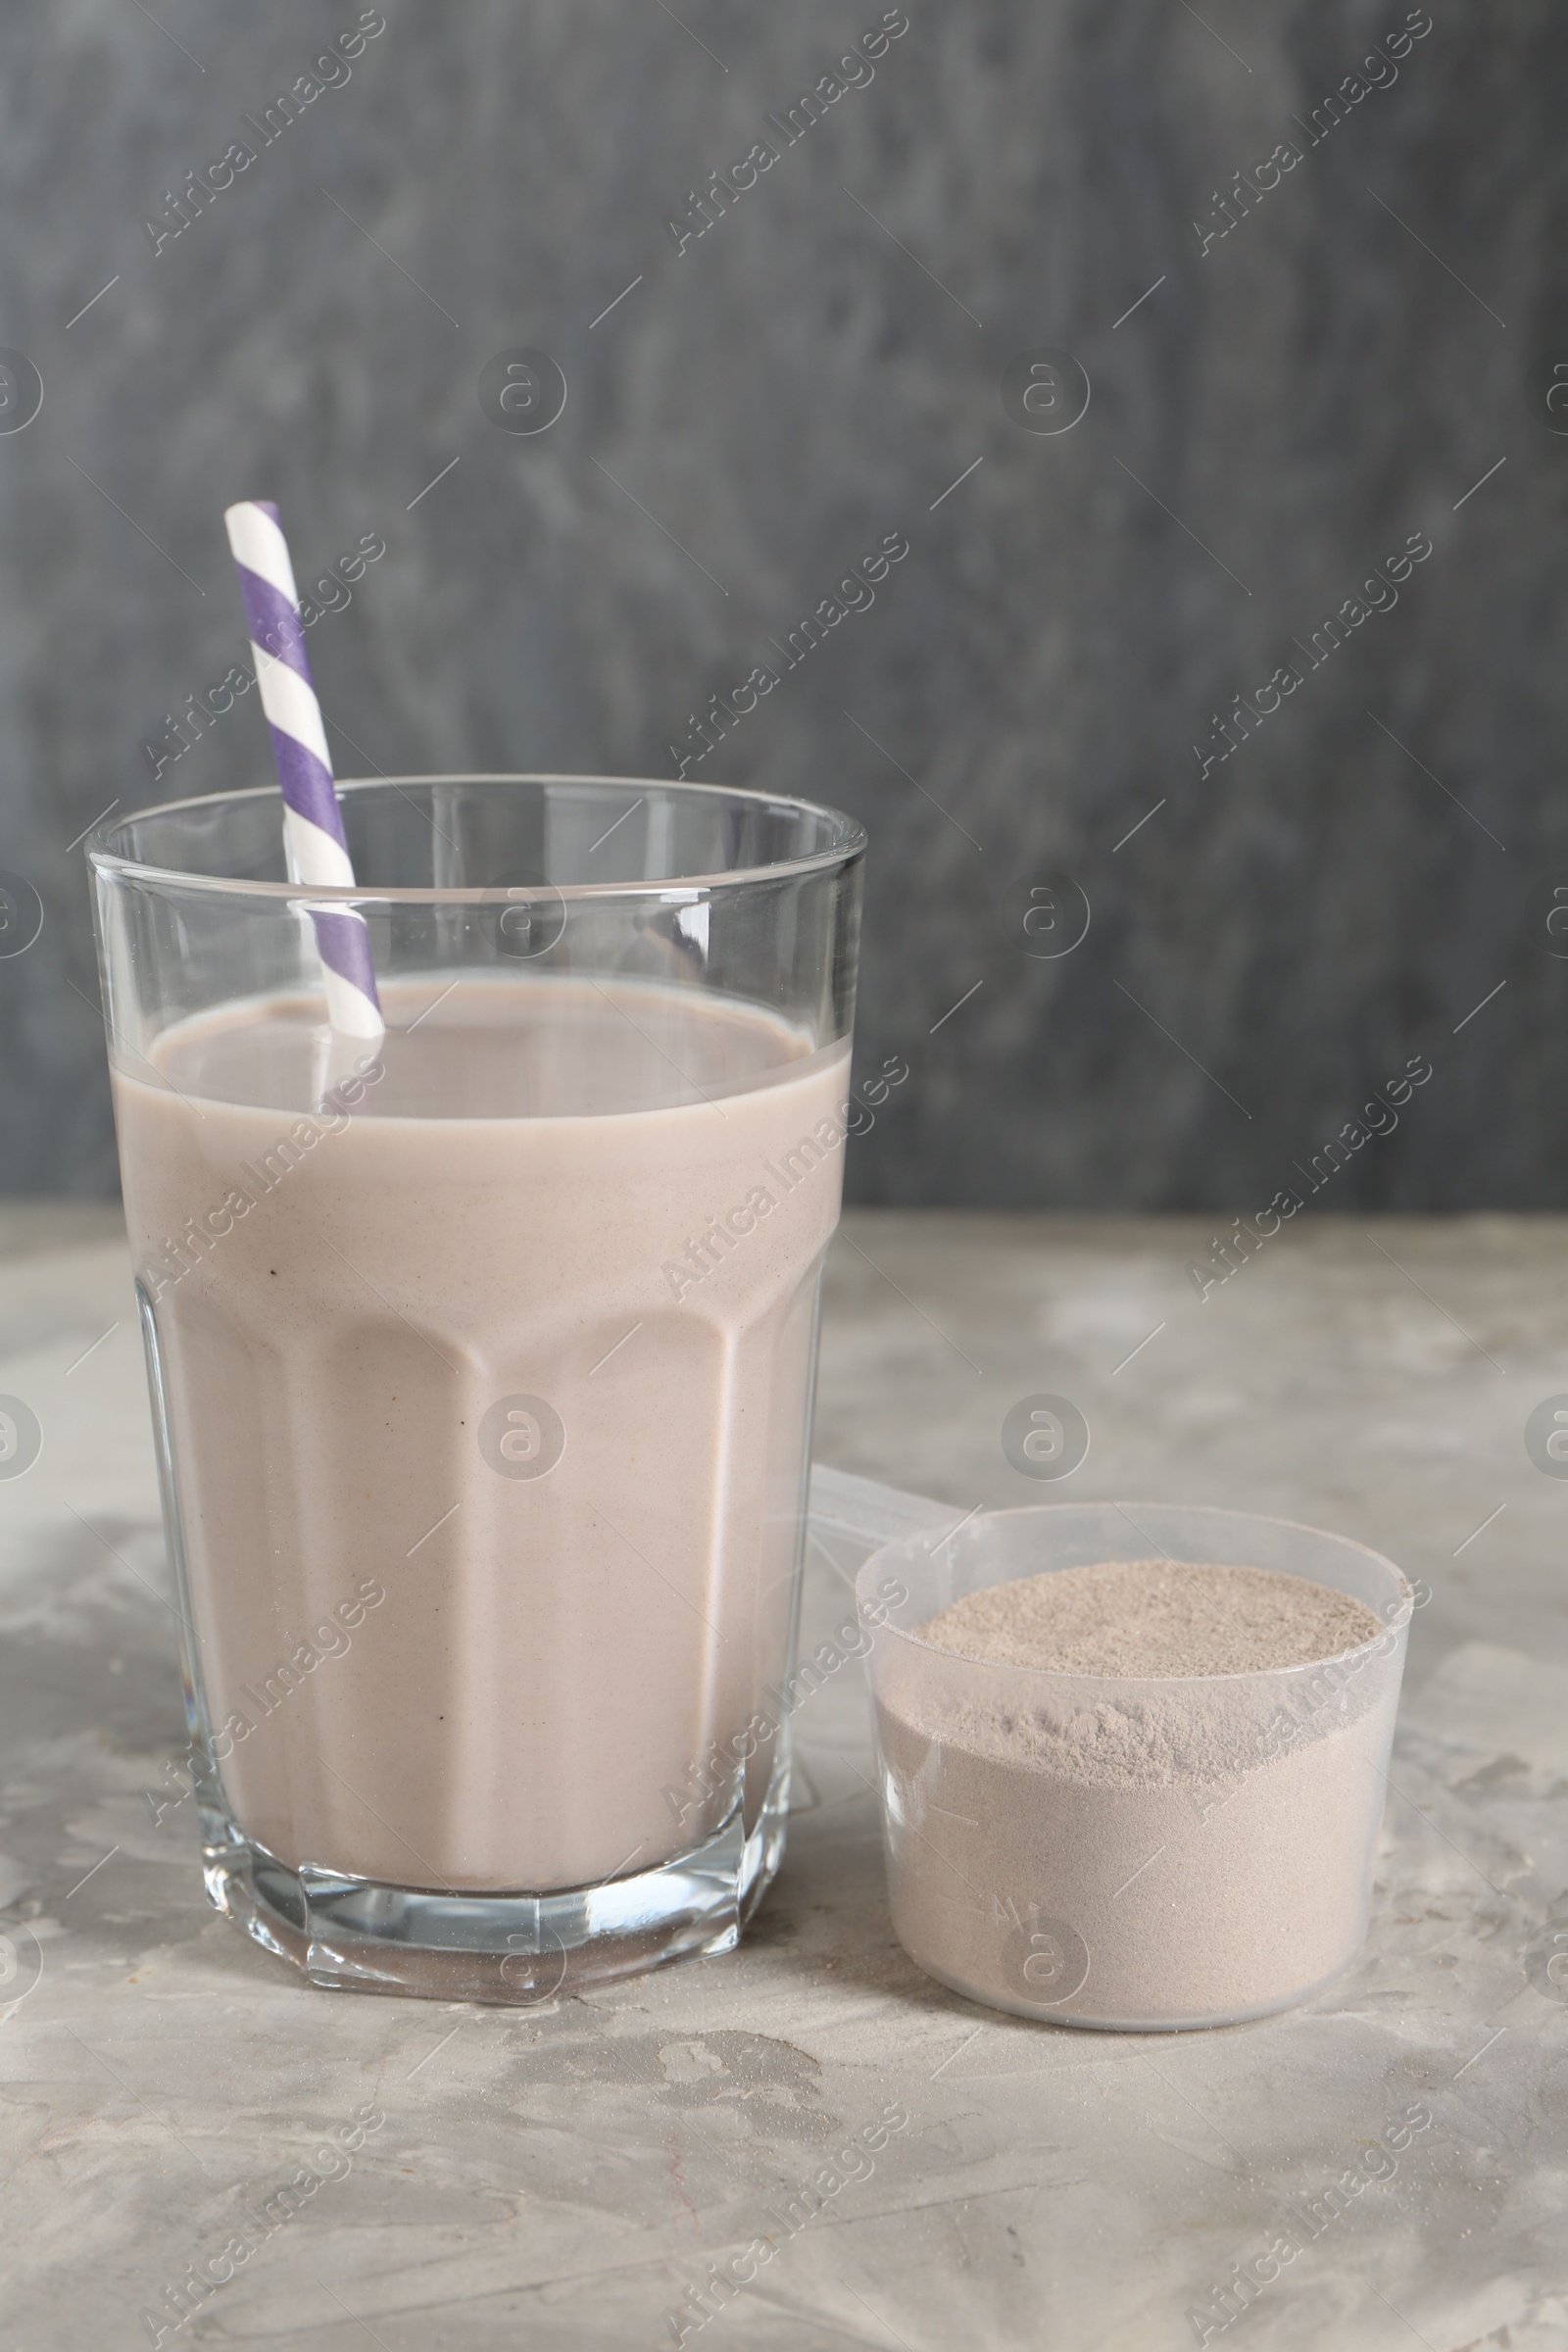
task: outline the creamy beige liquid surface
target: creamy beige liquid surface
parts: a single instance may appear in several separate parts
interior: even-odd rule
[[[201,1681],[229,1805],[244,1832],[279,1858],[406,1886],[544,1892],[645,1870],[701,1842],[730,1803],[708,1760],[750,1749],[745,1817],[755,1823],[774,1750],[739,1736],[787,1669],[820,1261],[839,1213],[848,1048],[809,1054],[798,1033],[757,1007],[657,984],[576,982],[531,975],[393,984],[382,993],[390,1030],[377,1062],[322,1099],[343,1073],[305,1001],[270,1000],[178,1024],[115,1088],[127,1219],[156,1332]]]

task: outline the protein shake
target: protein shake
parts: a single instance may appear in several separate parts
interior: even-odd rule
[[[547,1892],[646,1870],[700,1843],[735,1803],[696,1763],[740,1736],[787,1669],[819,1267],[839,1210],[849,1059],[757,1005],[657,981],[595,981],[523,972],[382,985],[388,1035],[371,1059],[332,1087],[318,1004],[287,997],[228,1006],[165,1030],[148,1064],[114,1078],[127,1217],[165,1394],[201,1681],[229,1808],[246,1835],[280,1860],[409,1886]],[[757,1747],[745,1768],[747,1827],[760,1815],[773,1758]]]

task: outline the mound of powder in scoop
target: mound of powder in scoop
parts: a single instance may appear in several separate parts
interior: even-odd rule
[[[1384,1630],[1374,1611],[1349,1595],[1281,1571],[1162,1559],[1098,1562],[978,1589],[917,1628],[917,1639],[974,1660],[1040,1670],[1113,1677],[1181,1677],[1243,1674],[1328,1660],[1376,1638]]]
[[[878,1650],[874,1676],[893,1923],[906,1951],[934,1977],[974,1998],[1028,2017],[1131,2029],[1235,2022],[1306,1997],[1349,1962],[1362,1940],[1402,1657],[1403,1632],[1346,1594],[1279,1570],[1153,1560],[1111,1560],[1014,1580],[977,1591]]]

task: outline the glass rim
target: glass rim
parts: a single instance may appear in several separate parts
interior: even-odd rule
[[[407,797],[402,788],[459,784],[578,785],[746,802],[823,819],[836,836],[829,846],[810,854],[735,869],[615,882],[403,886],[271,882],[187,871],[131,858],[110,847],[113,838],[140,820],[269,799],[279,804],[281,839],[281,787],[274,783],[196,795],[99,819],[86,836],[85,853],[94,872],[146,885],[175,887],[276,904],[478,905],[515,903],[534,895],[565,901],[683,897],[826,872],[850,864],[869,844],[865,826],[839,809],[794,795],[687,779],[534,771],[455,771],[334,779],[339,795],[389,790]]]
[[[1384,1642],[1407,1629],[1416,1607],[1415,1587],[1395,1561],[1359,1540],[1283,1517],[1219,1505],[1143,1501],[1130,1506],[1147,1511],[1164,1511],[1267,1527],[1329,1542],[1373,1563],[1394,1579],[1397,1606],[1367,1641],[1320,1659],[1211,1675],[1156,1676],[1092,1674],[1079,1669],[1039,1667],[972,1657],[922,1639],[918,1630],[896,1625],[886,1613],[876,1621],[876,1630],[935,1660],[972,1672],[1027,1677],[1032,1681],[1139,1690],[1209,1687],[1220,1690],[1246,1683],[1286,1684],[1298,1677],[1319,1674],[1329,1667],[1363,1666]],[[927,1545],[917,1532],[878,1547],[863,1561],[856,1577],[857,1613],[864,1618],[869,1607],[884,1607],[869,1591],[872,1568],[892,1566],[898,1558],[920,1550],[932,1561],[964,1531],[960,1529]],[[1050,1513],[1119,1511],[1123,1506],[1109,1499],[1099,1503],[1034,1503],[982,1512],[968,1523],[977,1527]]]

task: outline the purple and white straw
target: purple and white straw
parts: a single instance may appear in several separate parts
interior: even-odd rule
[[[239,577],[263,710],[269,723],[284,807],[284,848],[290,881],[303,884],[353,887],[354,881],[320,711],[310,671],[291,560],[274,503],[245,500],[226,509],[224,519]],[[385,1033],[365,919],[354,909],[311,908],[321,962],[331,1028],[346,1036],[375,1041]]]

